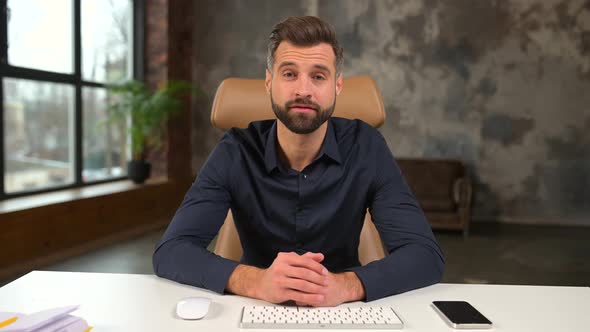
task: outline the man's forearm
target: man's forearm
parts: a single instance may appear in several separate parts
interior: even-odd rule
[[[226,291],[238,295],[254,298],[259,298],[257,292],[257,283],[260,279],[260,276],[263,270],[255,267],[242,264],[239,264],[234,270],[230,276],[226,286]]]
[[[444,261],[437,251],[426,246],[416,245],[408,245],[398,249],[383,259],[363,266],[353,268],[352,271],[356,273],[363,282],[366,287],[365,301],[371,301],[391,295],[396,294],[423,287],[440,282],[444,268]]]
[[[173,239],[160,244],[154,253],[153,260],[154,272],[160,277],[166,278],[177,282],[207,289],[223,294],[225,288],[229,277],[238,264],[237,262],[214,255],[199,245],[182,239]]]

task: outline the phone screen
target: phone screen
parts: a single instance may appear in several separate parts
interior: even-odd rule
[[[490,325],[493,323],[485,317],[470,304],[464,301],[433,301],[433,305],[450,320],[453,324],[462,325],[467,324],[472,325]]]

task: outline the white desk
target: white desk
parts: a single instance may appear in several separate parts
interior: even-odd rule
[[[84,318],[94,327],[93,331],[237,331],[243,305],[268,303],[238,296],[222,295],[196,288],[179,284],[150,275],[83,273],[33,271],[0,289],[0,311],[14,311],[30,313],[61,305],[81,304],[81,309],[73,313]],[[430,307],[432,300],[465,300],[470,302],[492,321],[496,327],[491,331],[537,332],[548,331],[562,332],[577,331],[590,331],[590,287],[569,287],[439,284],[372,302],[371,305],[391,305],[406,325],[402,331],[452,331]],[[202,321],[184,321],[175,317],[174,309],[177,301],[187,296],[209,296],[213,301],[209,313]],[[364,304],[356,301],[345,306],[358,306]]]

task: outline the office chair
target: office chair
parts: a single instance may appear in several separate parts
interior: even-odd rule
[[[211,112],[211,122],[216,128],[227,130],[233,127],[246,128],[250,122],[259,120],[274,119],[275,117],[271,107],[270,98],[265,89],[264,80],[260,79],[227,78],[220,84],[216,93]],[[381,126],[385,118],[384,108],[381,95],[373,79],[367,76],[344,78],[343,88],[337,99],[336,106],[333,116],[352,119],[360,119],[375,127]],[[362,265],[385,257],[385,251],[380,236],[373,223],[369,212],[367,211],[359,242],[359,260]],[[242,248],[238,234],[234,224],[233,217],[230,210],[223,225],[220,229],[214,249],[214,253],[226,258],[239,261],[242,255]]]

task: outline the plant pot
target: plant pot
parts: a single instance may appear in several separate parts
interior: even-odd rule
[[[128,176],[133,182],[137,184],[141,184],[145,182],[145,180],[149,178],[151,171],[151,163],[141,160],[133,160],[128,162],[127,166],[128,170]]]

